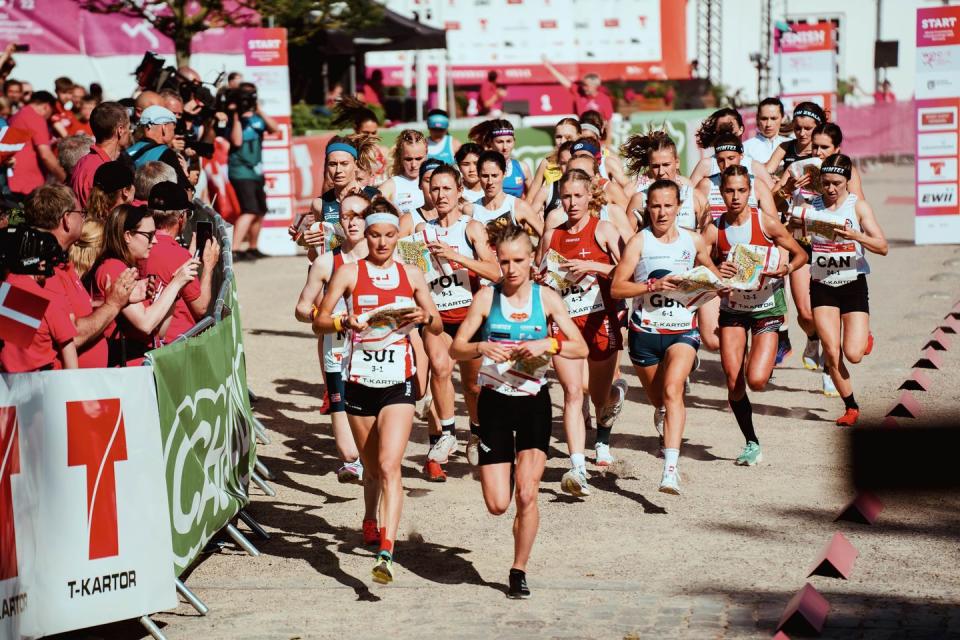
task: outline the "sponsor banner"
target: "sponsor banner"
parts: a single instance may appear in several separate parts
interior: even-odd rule
[[[955,130],[950,132],[926,134],[922,133],[917,136],[917,157],[951,155],[956,156],[958,153],[958,134]]]
[[[822,22],[814,24],[799,23],[791,25],[791,31],[782,33],[775,43],[774,52],[783,54],[804,53],[833,50],[832,31],[831,23]]]
[[[80,370],[0,375],[0,615],[0,638],[40,637],[171,609],[178,605],[171,564],[171,541],[155,390],[151,371],[147,368]]]
[[[251,411],[246,383],[246,372],[239,313],[232,313],[212,328],[189,340],[174,343],[149,353],[156,383],[165,474],[169,490],[169,519],[166,524],[172,532],[173,557],[174,574],[180,575],[191,563],[215,533],[228,523],[248,501],[247,488],[256,457]],[[228,307],[237,311],[236,289],[232,284]]]
[[[836,55],[833,38],[833,25],[827,21],[813,24],[798,23],[791,26],[792,32],[782,33],[779,37],[774,39],[774,49],[777,54],[780,80],[783,90],[781,97],[788,112],[799,102],[810,101],[823,106],[828,112],[833,109],[836,86]]]
[[[917,157],[917,178],[918,182],[930,182],[957,181],[957,173],[958,161],[957,157],[929,158],[923,158]]]

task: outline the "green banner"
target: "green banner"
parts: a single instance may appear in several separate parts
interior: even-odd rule
[[[255,438],[247,388],[245,364],[239,313],[232,313],[198,336],[166,346],[149,354],[156,382],[173,542],[175,572],[178,576],[190,565],[209,540],[248,503],[247,488],[256,459]],[[229,308],[236,310],[236,293],[232,287]]]

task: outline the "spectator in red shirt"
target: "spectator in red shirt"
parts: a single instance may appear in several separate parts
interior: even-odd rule
[[[59,161],[67,176],[67,181],[68,185],[72,177],[73,173],[79,161],[89,153],[94,141],[92,137],[82,134],[76,134],[60,140],[57,144],[57,156]]]
[[[579,81],[575,82],[566,77],[544,57],[543,63],[547,69],[557,80],[560,84],[571,91],[574,101],[574,111],[578,115],[591,110],[599,112],[607,123],[612,118],[613,110],[612,102],[607,94],[603,91],[601,78],[597,74],[588,73]]]
[[[896,97],[892,90],[891,84],[888,80],[884,80],[874,94],[875,103],[879,104],[896,102]]]
[[[370,79],[364,84],[363,91],[363,101],[370,105],[382,105],[384,94],[383,74],[381,69],[375,69],[371,74]]]
[[[99,368],[107,366],[107,346],[103,334],[104,330],[130,301],[136,283],[136,269],[129,269],[112,279],[112,283],[106,289],[104,302],[95,308],[89,295],[80,280],[72,262],[55,266],[54,275],[46,280],[44,289],[50,294],[59,294],[76,328],[74,343],[78,351],[79,367],[84,368]],[[43,185],[33,192],[27,201],[24,209],[26,224],[52,234],[64,250],[69,250],[81,236],[85,213],[78,206],[71,190],[63,185]],[[135,298],[143,299],[145,287],[140,287]]]
[[[119,160],[115,160],[101,164],[94,175],[93,186],[86,207],[87,217],[94,219],[105,220],[114,209],[123,204],[129,204],[133,201],[135,192],[134,185],[134,172],[127,163]]]
[[[176,238],[181,234],[191,208],[186,190],[174,182],[161,182],[154,186],[150,193],[148,206],[157,229],[156,242],[147,259],[140,263],[140,273],[148,277],[156,276],[158,290],[163,290],[172,280],[178,268],[191,258],[192,253],[178,244]],[[164,343],[171,342],[195,325],[206,313],[211,299],[214,270],[220,256],[220,245],[211,238],[201,250],[203,268],[201,277],[186,284],[180,291],[174,306],[173,316],[163,338]]]
[[[0,342],[0,366],[2,370],[11,373],[20,373],[65,368],[78,368],[77,350],[74,341],[77,331],[60,296],[47,293],[42,283],[47,279],[43,277],[18,274],[11,274],[6,277],[6,282],[29,292],[46,298],[50,301],[45,311],[39,327],[35,333],[29,346],[25,348],[9,342]]]
[[[75,98],[74,109],[74,117],[67,129],[67,134],[71,136],[79,134],[84,134],[92,138],[93,134],[90,119],[93,109],[97,106],[99,101],[92,96],[84,94],[78,99]]]
[[[105,331],[108,349],[108,366],[135,366],[142,363],[147,352],[162,345],[159,337],[166,334],[174,305],[182,288],[197,277],[199,261],[190,257],[176,269],[169,282],[153,299],[126,305],[116,319]],[[95,270],[92,286],[94,300],[104,300],[109,282],[115,280],[129,268],[134,268],[149,257],[153,246],[157,244],[155,224],[146,207],[122,205],[111,213],[106,222],[104,254]]]
[[[49,122],[54,112],[56,101],[53,95],[45,91],[34,92],[28,104],[11,117],[9,126],[30,131],[31,138],[25,146],[14,155],[15,161],[13,173],[8,183],[11,191],[25,196],[44,183],[48,176],[62,182],[65,178],[65,173],[52,149],[53,137],[49,128]]]
[[[487,81],[482,84],[480,88],[479,99],[480,99],[479,110],[479,115],[499,116],[502,112],[503,106],[503,102],[507,94],[507,89],[498,83],[498,71],[492,70],[488,72]]]
[[[121,154],[132,142],[130,120],[126,109],[117,102],[102,102],[91,112],[90,125],[96,142],[88,154],[79,161],[71,174],[70,185],[76,194],[81,207],[86,207],[96,170],[105,162],[117,160]]]

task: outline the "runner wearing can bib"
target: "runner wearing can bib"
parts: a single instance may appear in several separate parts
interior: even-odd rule
[[[302,322],[311,323],[333,274],[345,263],[353,263],[367,255],[367,244],[364,240],[364,223],[362,215],[371,202],[362,194],[352,194],[345,197],[341,205],[340,217],[345,233],[343,244],[333,251],[322,254],[314,260],[310,268],[307,281],[300,295],[295,312],[297,319]],[[326,388],[334,440],[342,465],[337,472],[339,482],[362,482],[363,466],[345,412],[342,361],[346,348],[346,333],[342,331],[322,335],[318,343],[318,350]],[[346,302],[341,298],[337,302],[334,313],[339,314],[346,312]],[[365,538],[365,543],[374,544],[377,540]]]
[[[419,172],[421,164],[427,159],[427,145],[426,140],[420,132],[410,129],[401,131],[394,146],[393,155],[392,177],[383,183],[380,187],[381,193],[397,207],[402,213],[411,211],[424,205],[424,197],[419,185]]]
[[[747,387],[755,391],[761,391],[769,381],[775,362],[777,346],[777,333],[786,309],[782,278],[806,262],[806,253],[776,217],[761,211],[755,211],[747,206],[750,189],[750,176],[745,168],[735,165],[724,169],[720,186],[728,209],[718,221],[708,226],[703,235],[705,241],[714,247],[714,258],[725,278],[737,275],[738,268],[728,260],[735,245],[741,244],[785,250],[789,255],[789,262],[779,258],[777,268],[762,273],[760,289],[755,291],[733,291],[722,297],[719,321],[721,363],[726,377],[729,403],[746,441],[745,449],[736,460],[737,465],[753,466],[762,460],[760,445],[753,426],[751,405],[746,393]],[[750,341],[749,356],[744,355]]]
[[[393,544],[397,534],[403,499],[401,464],[412,427],[414,412],[416,363],[409,333],[418,323],[434,334],[442,333],[442,323],[422,272],[416,267],[395,262],[394,255],[399,234],[399,220],[388,201],[376,197],[365,214],[368,257],[353,264],[344,264],[335,272],[313,321],[314,332],[325,334],[348,330],[349,348],[344,358],[345,400],[348,419],[364,465],[364,530],[376,530],[378,509],[381,515],[379,552],[372,573],[374,581],[385,583],[393,581]],[[398,326],[369,327],[362,315],[390,303],[411,308],[397,322]],[[347,298],[348,311],[346,316],[333,313],[340,298]]]
[[[560,180],[561,201],[568,217],[564,224],[547,232],[539,250],[541,257],[554,250],[564,261],[562,266],[577,283],[560,292],[569,313],[588,344],[589,351],[586,363],[555,359],[554,366],[564,392],[564,424],[572,468],[562,477],[562,488],[576,497],[589,495],[584,455],[586,418],[589,414],[589,407],[584,411],[584,379],[587,370],[589,395],[598,417],[595,464],[602,467],[612,464],[615,458],[610,454],[609,439],[613,425],[619,414],[626,395],[626,383],[621,379],[614,384],[622,342],[617,302],[610,296],[610,274],[619,258],[623,240],[613,224],[598,219],[600,196],[594,189],[591,177],[579,169],[569,169]]]
[[[677,227],[676,218],[679,207],[679,187],[673,180],[661,179],[649,186],[646,213],[649,225],[630,239],[614,272],[611,293],[619,299],[634,298],[629,334],[629,354],[648,399],[655,409],[654,422],[659,431],[661,408],[664,414],[661,447],[665,461],[659,491],[680,494],[678,462],[685,422],[684,385],[693,367],[700,343],[695,314],[670,295],[677,285],[676,275],[692,269],[696,264],[704,265],[719,277],[719,272],[710,257],[710,247],[697,233]]]
[[[812,203],[812,208],[838,228],[833,234],[812,233],[811,238],[812,254],[810,296],[817,333],[822,342],[824,367],[845,404],[845,414],[835,421],[839,426],[853,426],[859,418],[859,407],[855,401],[849,372],[844,360],[856,365],[873,348],[870,332],[868,290],[866,277],[870,270],[864,254],[865,250],[886,256],[888,244],[869,204],[848,191],[852,170],[851,158],[841,154],[835,154],[823,159],[820,178],[823,195]]]
[[[587,354],[587,347],[557,293],[530,281],[534,252],[529,237],[516,227],[507,227],[495,238],[497,258],[504,277],[501,284],[482,288],[477,294],[450,347],[450,358],[461,361],[482,357],[481,389],[478,404],[479,473],[484,500],[489,513],[500,516],[509,509],[515,483],[514,556],[508,579],[508,598],[529,598],[525,572],[539,524],[538,492],[548,453],[552,422],[551,404],[544,373],[550,360],[572,359],[575,364]],[[549,335],[549,325],[556,325],[568,338],[561,343]],[[473,340],[479,330],[482,341]]]
[[[501,278],[500,270],[490,246],[486,229],[484,225],[463,215],[460,208],[462,186],[459,173],[452,166],[444,165],[434,171],[430,181],[431,200],[435,203],[438,219],[417,227],[417,232],[424,232],[433,240],[426,244],[441,267],[428,283],[431,295],[440,313],[444,332],[438,335],[425,334],[424,340],[431,371],[431,390],[439,427],[430,431],[430,449],[424,473],[430,481],[445,481],[446,475],[442,467],[458,446],[455,431],[455,398],[452,380],[454,362],[449,355],[450,345],[478,289],[480,278],[495,282]],[[471,434],[466,454],[472,464],[476,464],[477,386],[477,374],[481,362],[475,358],[459,361],[461,385],[468,413]]]
[[[470,139],[479,144],[488,150],[500,153],[504,160],[502,191],[521,200],[529,190],[532,184],[532,175],[526,163],[512,158],[512,153],[516,143],[514,127],[508,120],[498,119],[492,119],[481,123],[473,127],[469,132]]]
[[[540,238],[543,233],[543,219],[535,214],[526,202],[503,191],[503,179],[506,163],[502,155],[496,151],[485,151],[480,156],[478,164],[481,185],[485,195],[473,205],[472,218],[487,226],[489,232],[496,228],[512,225],[521,227]]]

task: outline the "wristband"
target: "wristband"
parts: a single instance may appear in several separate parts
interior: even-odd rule
[[[334,329],[338,332],[343,332],[343,318],[341,315],[333,316],[333,325]]]
[[[316,319],[319,313],[319,309],[316,305],[312,305],[311,314],[311,319]]]
[[[647,280],[646,284],[649,292],[653,292],[654,290],[654,285],[657,281],[657,279],[652,277]]]
[[[560,345],[558,340],[553,337],[547,338],[550,342],[550,349],[547,351],[552,355],[559,353],[560,349]]]

